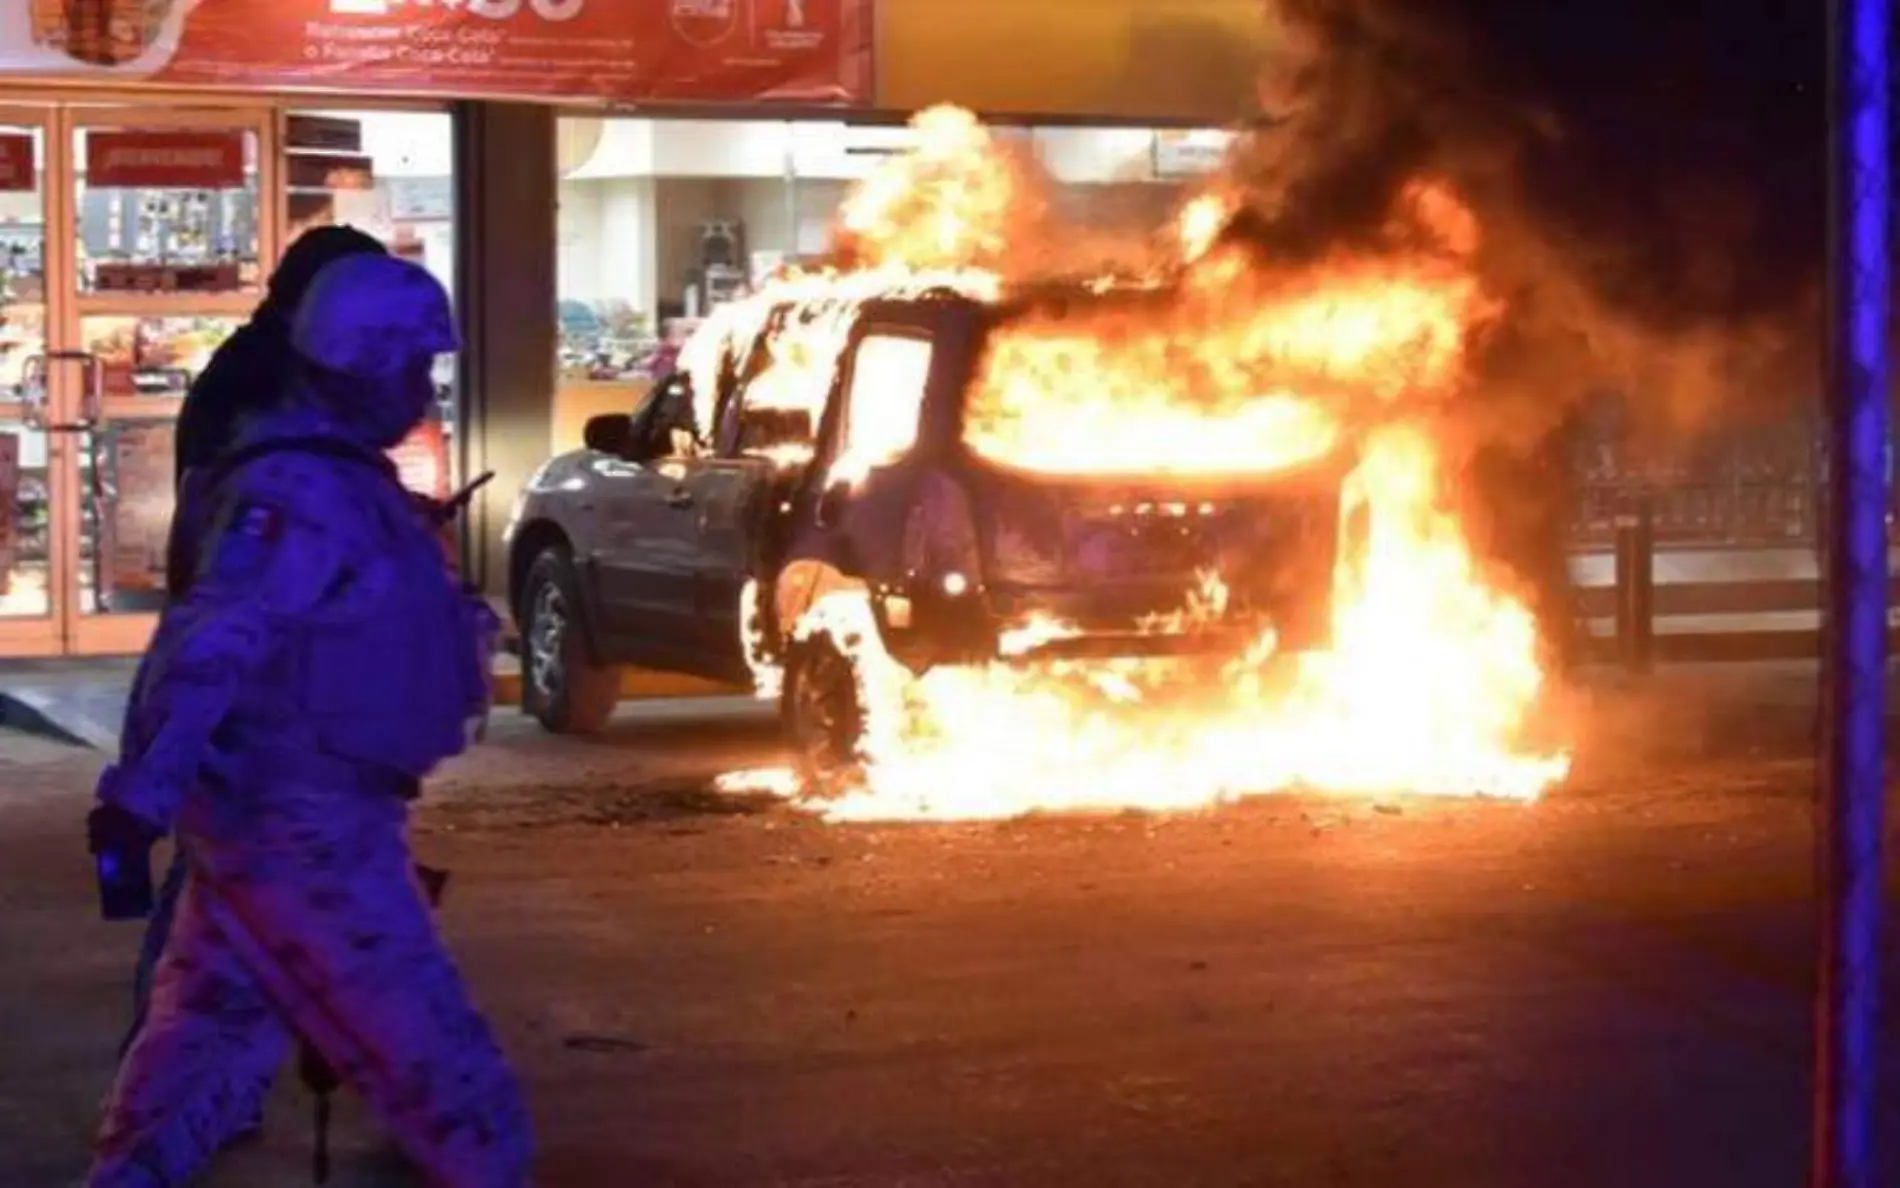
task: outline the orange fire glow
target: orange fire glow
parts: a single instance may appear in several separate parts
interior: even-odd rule
[[[1407,191],[1392,218],[1406,230],[1389,250],[1282,269],[1219,237],[1235,203],[1215,190],[1189,201],[1147,274],[1104,289],[1104,299],[1025,309],[994,334],[969,399],[967,438],[973,449],[1003,465],[1052,474],[1259,476],[1345,448],[1357,459],[1345,491],[1348,533],[1335,579],[1334,641],[1326,652],[1284,656],[1271,634],[1221,660],[1122,660],[940,668],[915,678],[882,651],[865,596],[848,590],[826,596],[796,631],[829,634],[857,660],[866,720],[863,785],[813,804],[832,819],[964,819],[1083,809],[1186,809],[1277,790],[1534,798],[1568,773],[1567,753],[1541,751],[1525,740],[1543,684],[1533,619],[1521,601],[1490,585],[1442,497],[1445,475],[1429,417],[1463,389],[1470,342],[1498,311],[1467,266],[1480,229],[1449,189],[1424,183]],[[939,108],[915,121],[921,146],[868,179],[844,209],[841,239],[856,270],[791,279],[726,317],[746,319],[782,296],[835,298],[840,318],[819,329],[810,375],[828,375],[858,300],[943,279],[988,300],[1006,291],[1018,230],[1041,217],[1034,181],[966,112]],[[1162,630],[1185,630],[1226,597],[1219,574],[1205,574]],[[1048,619],[1022,624],[1003,641],[1006,656],[1072,630]],[[816,389],[795,398],[816,409],[825,397]]]

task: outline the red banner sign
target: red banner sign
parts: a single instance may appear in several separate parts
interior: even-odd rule
[[[240,188],[244,185],[245,145],[243,131],[172,132],[92,132],[86,134],[87,185],[95,187],[140,188],[174,188],[212,190]]]
[[[37,189],[37,169],[35,140],[31,135],[17,134],[0,134],[0,191],[33,191]]]
[[[870,94],[870,0],[16,0],[32,14],[27,37],[8,37],[0,12],[0,73],[28,72],[227,86],[288,86],[415,93],[617,100],[860,102]]]

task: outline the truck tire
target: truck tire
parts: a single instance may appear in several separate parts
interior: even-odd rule
[[[844,793],[862,782],[863,769],[860,745],[865,724],[856,670],[851,662],[830,639],[820,636],[792,643],[786,651],[781,708],[782,722],[808,791],[821,796]]]
[[[580,614],[578,583],[568,549],[558,545],[546,549],[534,560],[523,586],[521,616],[522,709],[554,734],[594,734],[602,730],[614,712],[620,697],[621,673],[617,666],[597,664],[591,656]]]

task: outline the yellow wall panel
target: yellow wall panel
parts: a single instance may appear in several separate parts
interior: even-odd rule
[[[1254,81],[1265,45],[1264,0],[877,0],[877,106],[887,109],[912,110],[948,100],[990,114],[1094,116],[1141,121],[1190,121],[1220,125],[1252,113]]]

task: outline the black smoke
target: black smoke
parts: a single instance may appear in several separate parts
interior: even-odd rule
[[[1588,0],[1565,4],[1515,0],[1280,0],[1272,7],[1279,33],[1260,88],[1268,123],[1253,138],[1241,166],[1254,213],[1281,252],[1319,250],[1377,233],[1402,185],[1422,175],[1444,178],[1474,207],[1485,236],[1479,267],[1511,312],[1482,362],[1494,386],[1527,388],[1500,402],[1525,415],[1560,412],[1590,394],[1615,390],[1648,425],[1685,429],[1813,397],[1826,205],[1826,5],[1819,0]]]
[[[1809,0],[1274,0],[1275,48],[1261,79],[1262,123],[1236,160],[1254,234],[1271,252],[1296,259],[1379,238],[1403,186],[1419,177],[1445,181],[1472,207],[1483,234],[1475,265],[1507,311],[1476,347],[1472,384],[1447,424],[1455,486],[1476,546],[1531,597],[1562,660],[1573,635],[1564,558],[1576,476],[1572,452],[1607,403],[1637,451],[1684,452],[1727,428],[1811,413],[1818,391],[1826,199],[1827,4]]]

